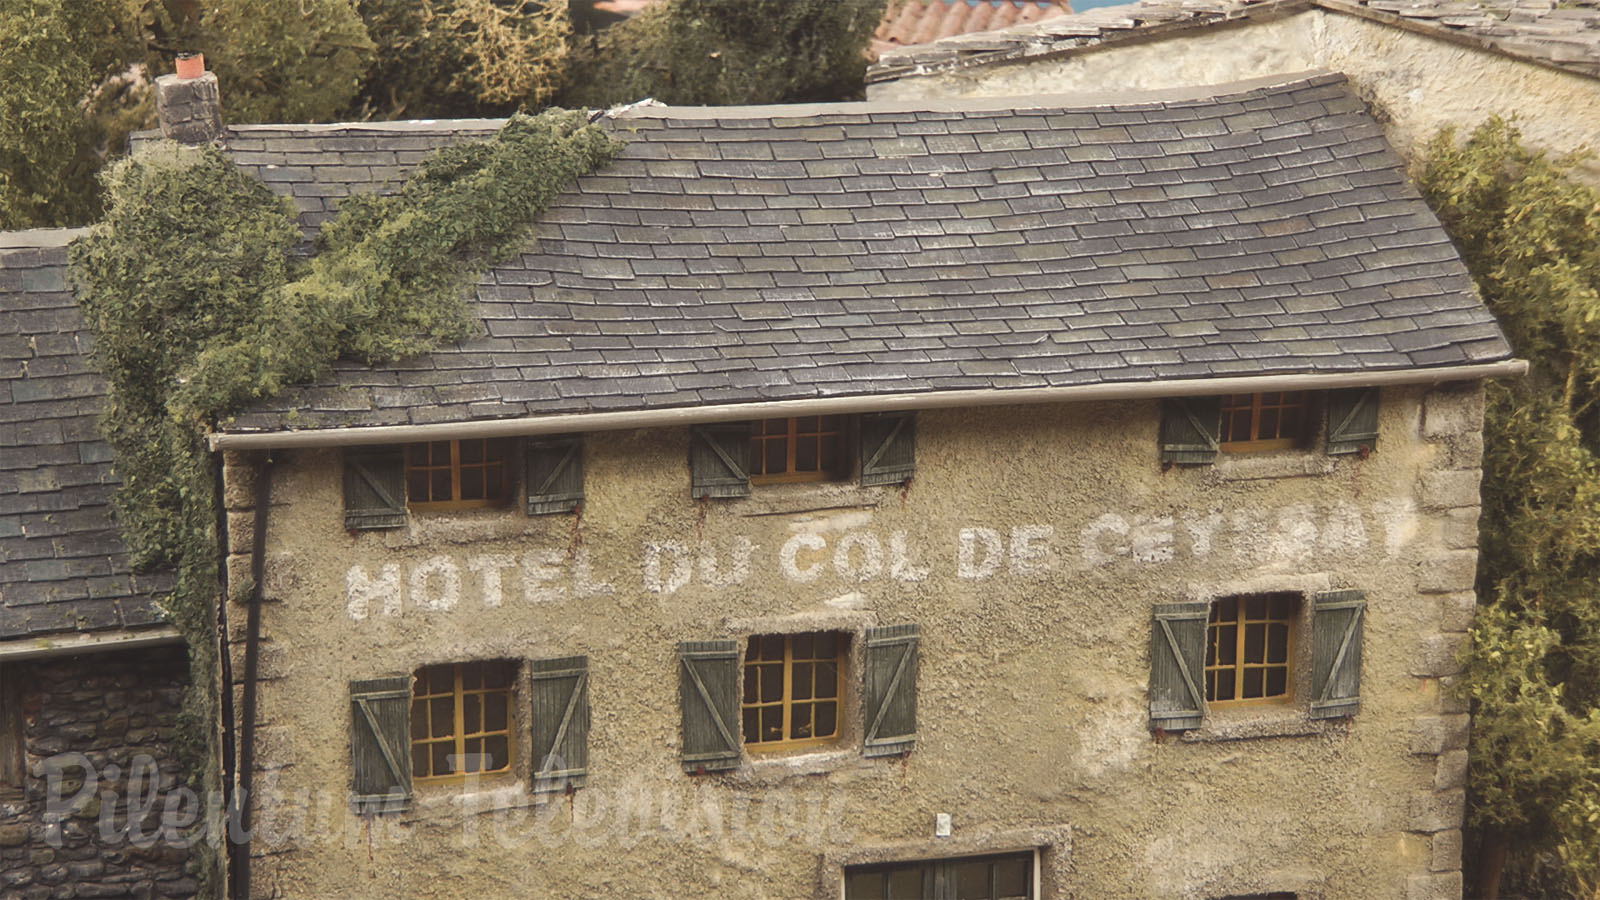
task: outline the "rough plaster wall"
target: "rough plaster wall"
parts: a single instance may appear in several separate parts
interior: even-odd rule
[[[806,485],[759,488],[751,499],[697,504],[689,500],[684,429],[597,434],[588,442],[584,515],[526,518],[517,509],[414,518],[401,532],[349,534],[341,528],[339,455],[324,450],[281,454],[272,516],[262,664],[259,897],[837,897],[835,857],[845,849],[928,846],[936,812],[954,815],[955,840],[995,848],[1015,829],[1070,829],[1072,843],[1047,853],[1043,897],[1190,899],[1290,889],[1306,900],[1459,898],[1460,787],[1466,718],[1445,689],[1471,608],[1482,395],[1475,389],[1385,390],[1380,452],[1365,461],[1292,453],[1161,473],[1156,460],[1157,403],[1136,402],[928,412],[919,416],[917,479],[907,490]],[[523,776],[489,783],[503,792],[423,785],[412,812],[359,821],[343,813],[350,774],[346,681],[449,660],[589,654],[594,715],[589,786],[530,812]],[[777,630],[906,622],[923,626],[918,749],[907,759],[862,760],[853,741],[833,753],[747,764],[731,775],[692,778],[679,770],[675,642]],[[1364,587],[1369,601],[1362,712],[1351,722],[1309,723],[1300,706],[1216,714],[1199,734],[1155,741],[1146,729],[1150,605],[1244,589],[1311,589]],[[247,565],[249,481],[233,457],[226,478],[236,571]],[[401,591],[374,587],[392,565]],[[783,546],[798,547],[786,572]]]
[[[1527,140],[1562,153],[1596,145],[1600,129],[1600,79],[1568,73],[1341,13],[1310,10],[1280,19],[1208,28],[1151,41],[1117,44],[1055,58],[1019,61],[903,78],[869,86],[870,100],[1008,96],[1190,87],[1321,68],[1346,73],[1357,91],[1380,109],[1391,142],[1409,157],[1446,123],[1470,129],[1491,115],[1515,116]],[[1600,164],[1589,160],[1582,171],[1600,181]]]

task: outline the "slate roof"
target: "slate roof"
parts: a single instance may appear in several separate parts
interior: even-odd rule
[[[889,105],[641,110],[608,123],[629,141],[613,164],[580,180],[538,221],[536,244],[480,281],[475,297],[485,336],[379,369],[341,363],[327,380],[243,413],[225,430],[241,432],[428,423],[778,400],[1315,372],[1369,372],[1503,360],[1510,352],[1445,234],[1404,175],[1402,164],[1341,75],[1315,74],[1216,96],[1095,102],[1060,98],[920,111]],[[324,155],[330,165],[303,167],[308,178],[357,177],[332,160],[376,152],[406,131],[276,131],[256,153]],[[357,188],[355,181],[270,182],[284,192]],[[264,132],[240,128],[228,142],[257,141]],[[363,149],[330,149],[356,134]]]
[[[867,74],[868,84],[931,72],[1049,54],[1063,54],[1118,41],[1148,39],[1220,23],[1269,18],[1313,8],[1360,16],[1582,74],[1600,77],[1600,0],[1443,0],[1142,0],[1138,3],[1087,10],[1081,13],[979,33],[955,35],[924,44],[883,52]]]
[[[96,424],[106,387],[87,362],[88,334],[65,280],[66,243],[78,230],[0,233],[0,639],[156,625],[162,622],[152,602],[171,588],[171,574],[135,575],[130,572],[125,551],[112,519],[110,496],[116,482],[107,445],[99,438]]]

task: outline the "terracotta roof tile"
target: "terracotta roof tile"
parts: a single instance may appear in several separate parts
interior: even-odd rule
[[[872,40],[871,49],[874,58],[885,52],[899,47],[926,43],[956,35],[1008,28],[1069,14],[1071,10],[1068,0],[892,0]]]

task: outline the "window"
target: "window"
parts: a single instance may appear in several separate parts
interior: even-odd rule
[[[467,775],[509,771],[511,764],[512,728],[511,705],[515,663],[499,661],[436,665],[417,670],[413,684],[410,721],[411,737],[412,775],[417,780],[443,780]]]
[[[438,441],[411,444],[406,447],[406,488],[409,505],[417,509],[467,508],[503,504],[509,495],[509,464],[512,440],[503,438]]]
[[[1292,593],[1221,598],[1212,604],[1206,628],[1205,700],[1212,705],[1287,700],[1292,695],[1291,657],[1298,598]]]
[[[1286,449],[1302,447],[1308,442],[1313,420],[1311,391],[1289,391],[1228,395],[1221,399],[1221,423],[1220,446],[1223,451],[1245,452]]]
[[[1026,852],[1000,856],[974,857],[850,867],[846,871],[845,900],[1031,900],[1035,897],[1033,853]]]
[[[770,419],[750,422],[750,477],[753,484],[834,480],[847,475],[848,464],[845,450],[848,425],[847,416],[832,415]]]
[[[25,786],[26,767],[25,756],[25,718],[23,710],[22,695],[18,678],[19,670],[15,665],[0,666],[0,791],[10,793],[22,790]]]
[[[784,749],[828,742],[838,738],[841,691],[847,636],[839,633],[752,636],[748,639],[743,670],[742,714],[744,743],[752,751]]]

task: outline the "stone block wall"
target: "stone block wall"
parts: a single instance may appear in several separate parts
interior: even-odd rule
[[[1432,712],[1416,717],[1410,752],[1434,771],[1431,790],[1420,791],[1413,799],[1410,829],[1428,846],[1431,874],[1413,876],[1407,886],[1406,900],[1458,900],[1462,895],[1461,855],[1469,722],[1467,703],[1454,694],[1476,601],[1474,590],[1477,555],[1477,524],[1479,513],[1484,402],[1481,384],[1436,387],[1423,398],[1422,438],[1436,450],[1432,470],[1422,475],[1418,493],[1420,510],[1437,523],[1441,537],[1433,558],[1423,561],[1424,575],[1418,582],[1423,602],[1436,605],[1436,631],[1424,641],[1429,651],[1418,655],[1410,670],[1423,694],[1436,698]]]
[[[9,786],[0,797],[0,900],[46,900],[50,898],[181,898],[194,896],[199,886],[189,870],[190,853],[184,841],[171,839],[202,814],[192,793],[181,787],[172,748],[182,690],[188,679],[186,654],[180,645],[7,663],[3,675],[20,681],[27,776],[23,786]]]

